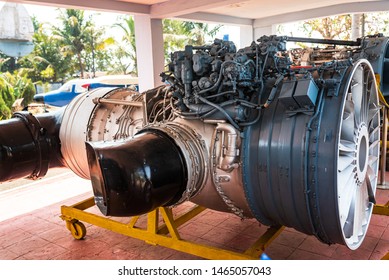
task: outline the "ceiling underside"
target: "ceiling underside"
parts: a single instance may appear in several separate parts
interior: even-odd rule
[[[139,14],[148,15],[152,18],[179,18],[193,20],[224,23],[228,24],[249,25],[256,27],[267,26],[273,24],[338,14],[383,11],[389,11],[389,0],[361,0],[357,1],[353,0],[271,0],[248,0],[244,1],[240,0],[130,0],[91,0],[87,1],[73,0],[8,0],[13,2],[44,5],[71,8],[99,10],[132,14]]]

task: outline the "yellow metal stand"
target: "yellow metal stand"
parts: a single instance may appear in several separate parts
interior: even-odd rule
[[[376,204],[373,209],[373,214],[384,215],[389,216],[389,200],[386,204],[382,205]],[[389,260],[389,252],[381,259],[384,260]]]
[[[67,227],[71,232],[74,238],[81,239],[85,237],[86,233],[86,228],[80,221],[84,222],[144,241],[150,244],[162,246],[208,259],[258,259],[265,249],[282,231],[284,227],[271,227],[248,249],[244,252],[239,252],[231,251],[182,239],[177,228],[182,225],[206,209],[200,206],[195,206],[187,212],[177,217],[173,217],[173,212],[171,208],[161,207],[147,214],[147,222],[145,226],[137,226],[140,216],[132,217],[129,223],[122,223],[108,218],[83,211],[95,205],[93,197],[71,206],[61,206],[61,217],[66,223]],[[158,216],[162,214],[162,219]]]
[[[374,205],[373,212],[373,214],[384,215],[389,216],[389,200],[387,203],[383,205],[379,205],[379,204]]]

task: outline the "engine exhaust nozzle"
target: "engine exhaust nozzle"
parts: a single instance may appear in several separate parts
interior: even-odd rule
[[[184,159],[181,152],[172,139],[158,131],[145,131],[130,139],[118,141],[102,142],[86,142],[87,155],[91,178],[96,204],[104,215],[121,216],[134,216],[150,212],[158,207],[172,205],[180,199],[187,183],[187,173]]]

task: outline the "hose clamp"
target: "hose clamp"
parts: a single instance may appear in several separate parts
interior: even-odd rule
[[[50,144],[47,138],[47,132],[45,128],[43,128],[39,121],[35,116],[30,113],[26,111],[21,111],[13,114],[13,117],[21,119],[24,123],[30,132],[36,148],[37,148],[38,158],[37,164],[35,169],[29,177],[31,179],[37,179],[45,176],[48,170],[49,166],[49,158],[50,150],[49,148]]]

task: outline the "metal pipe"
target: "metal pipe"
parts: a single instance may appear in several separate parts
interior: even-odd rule
[[[219,154],[219,159],[218,168],[219,168],[225,171],[228,171],[238,166],[236,162],[238,154],[237,147],[237,142],[238,134],[236,130],[234,129],[232,125],[225,123],[218,123],[215,131],[225,132],[227,135],[226,139],[221,138],[221,143]],[[227,143],[224,143],[225,139]]]
[[[59,130],[60,122],[62,118],[63,110],[55,112],[43,114],[35,116],[27,112],[18,112],[14,114],[13,118],[6,120],[0,122],[0,182],[5,182],[24,177],[35,179],[43,177],[49,168],[64,166],[62,156],[60,151]]]
[[[355,46],[360,46],[361,43],[360,40],[352,41],[342,40],[324,39],[312,38],[292,37],[285,37],[286,39],[286,41],[296,42],[311,43],[323,44],[336,45]]]
[[[385,106],[381,109],[383,110],[383,114],[382,135],[381,155],[380,160],[380,175],[379,184],[378,188],[387,189],[386,184],[385,178],[386,168],[387,148],[387,140],[388,122],[387,109]]]
[[[144,106],[143,102],[138,102],[122,100],[114,99],[94,98],[93,101],[96,104],[107,104],[122,105],[127,106],[142,107]]]

